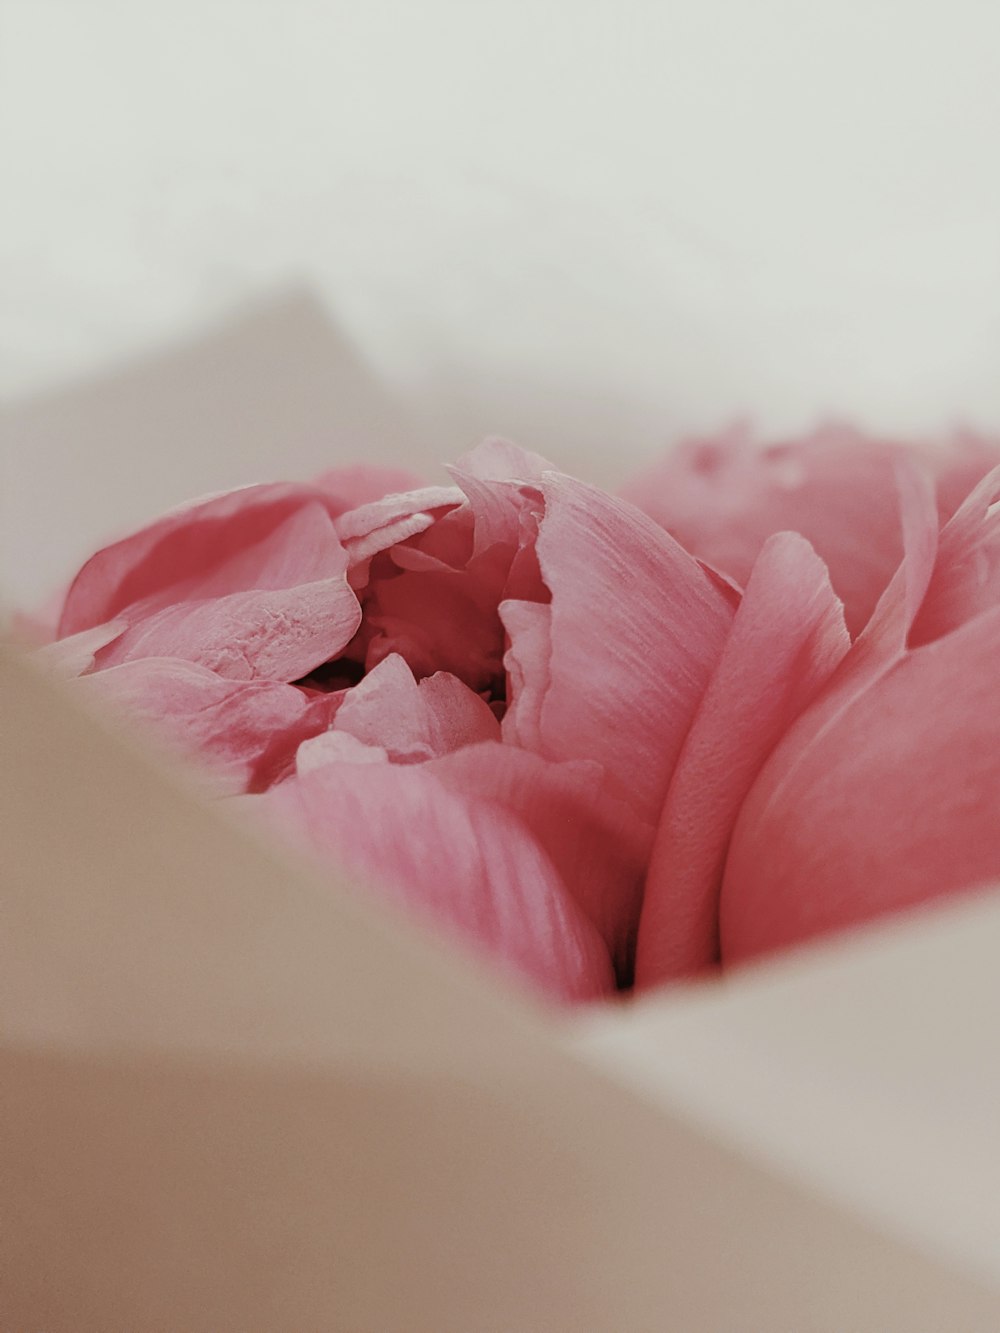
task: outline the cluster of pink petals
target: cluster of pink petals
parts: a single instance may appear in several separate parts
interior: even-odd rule
[[[807,441],[762,450],[738,434],[676,451],[615,498],[502,441],[488,441],[451,468],[452,486],[428,486],[407,474],[361,467],[330,472],[310,484],[256,485],[194,502],[95,554],[65,595],[57,639],[41,651],[53,667],[202,762],[222,792],[375,887],[465,938],[554,997],[579,1001],[700,973],[1000,875],[1000,712],[993,705],[994,665],[1000,658],[1000,452],[974,439],[934,451],[829,430]]]

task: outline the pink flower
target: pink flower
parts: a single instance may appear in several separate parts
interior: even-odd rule
[[[565,999],[591,999],[631,979],[646,860],[677,758],[728,637],[739,595],[631,505],[549,469],[543,460],[492,440],[453,468],[454,485],[391,492],[368,472],[326,474],[317,484],[256,486],[199,501],[102,550],[83,567],[66,596],[55,655],[64,669],[211,764],[221,785],[347,867]]]
[[[797,445],[758,450],[739,437],[687,448],[629,489],[650,513],[550,469],[544,460],[493,439],[459,461],[446,487],[363,467],[326,473],[311,485],[267,484],[202,499],[99,551],[76,576],[63,603],[58,640],[40,651],[53,667],[194,756],[243,807],[562,1000],[591,1000],[633,983],[642,988],[713,969],[1000,875],[1000,834],[995,826],[1000,746],[992,695],[1000,632],[1000,467],[962,497],[998,454],[983,442],[961,441],[948,455],[829,431]]]

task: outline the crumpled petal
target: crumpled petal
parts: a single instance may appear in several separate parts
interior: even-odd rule
[[[83,565],[66,594],[59,627],[61,637],[106,621],[139,602],[156,608],[201,595],[216,595],[243,587],[279,588],[293,581],[308,582],[327,575],[325,550],[305,552],[267,542],[287,519],[305,506],[326,505],[321,493],[313,488],[292,483],[271,483],[244,487],[192,501],[173,510],[135,532],[101,549]],[[233,572],[244,580],[233,585]]]
[[[554,865],[520,821],[500,806],[453,790],[433,776],[431,764],[399,765],[380,762],[331,762],[308,768],[256,800],[255,805],[365,883],[373,885],[468,942],[555,999],[574,1001],[597,999],[613,990],[614,981],[608,952],[597,931],[569,895]]]
[[[797,748],[793,732],[772,757],[746,801],[731,843],[721,900],[721,940],[724,965],[866,921],[896,910],[995,880],[1000,876],[1000,713],[996,706],[996,664],[1000,657],[1000,610],[984,613],[951,634],[908,653],[849,702],[803,752]]]
[[[535,730],[539,754],[554,760],[592,758],[603,766],[610,794],[629,803],[642,821],[655,825],[686,732],[721,652],[734,614],[731,601],[693,558],[635,507],[564,475],[548,473],[541,485],[545,503],[537,543],[541,573],[551,594],[548,659],[541,657],[545,639],[541,618],[505,602],[503,612],[510,639],[508,655],[521,679],[520,688],[544,694],[521,711],[517,704],[503,724],[505,739],[524,745]]]
[[[346,579],[347,559],[326,509],[305,488],[273,486],[226,494],[167,517],[148,529],[98,553],[82,569],[67,595],[61,632],[73,632],[80,621],[106,611],[127,621],[130,628],[96,656],[99,669],[142,657],[183,657],[233,679],[267,678],[293,682],[337,654],[352,637],[362,617],[358,602]]]
[[[440,671],[417,682],[407,663],[397,654],[390,654],[349,691],[337,711],[333,724],[336,731],[348,732],[360,741],[383,748],[393,763],[423,762],[483,740],[499,740],[501,727],[487,703],[455,676]]]
[[[457,506],[465,499],[458,487],[425,487],[400,494],[393,493],[346,512],[335,521],[335,530],[345,549],[352,567],[388,548],[427,529],[433,524],[438,513]]]
[[[928,468],[937,482],[941,517],[947,518],[964,494],[1000,457],[996,443],[969,436],[959,437],[946,449],[867,438],[844,426],[830,426],[803,440],[763,447],[741,428],[719,438],[682,445],[632,480],[622,492],[675,536],[686,549],[745,584],[762,543],[773,533],[791,529],[806,537],[829,568],[834,589],[843,600],[848,627],[854,636],[862,629],[903,556],[893,471],[899,462],[908,460]]]
[[[303,741],[328,727],[332,704],[326,696],[311,696],[290,685],[270,681],[232,682],[195,663],[178,659],[144,658],[87,675],[74,684],[86,694],[109,702],[119,714],[150,729],[160,743],[209,767],[219,794],[261,791],[290,768],[296,752]]]
[[[790,725],[825,684],[850,647],[841,605],[830,585],[827,570],[807,542],[796,534],[782,533],[768,539],[758,557],[723,652],[686,739],[669,788],[648,872],[637,945],[636,986],[642,988],[696,973],[717,962],[719,898],[729,839],[742,802],[767,756]]]

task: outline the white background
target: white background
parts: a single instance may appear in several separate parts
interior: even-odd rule
[[[667,440],[749,415],[767,433],[796,430],[831,412],[879,429],[931,434],[957,420],[1000,427],[1000,7],[995,0],[511,0],[353,0],[353,4],[276,0],[4,0],[0,111],[0,393],[5,398],[3,552],[6,582],[21,596],[37,596],[101,535],[196,492],[279,472],[304,474],[340,453],[446,459],[486,432],[501,431],[597,479],[612,481]]]

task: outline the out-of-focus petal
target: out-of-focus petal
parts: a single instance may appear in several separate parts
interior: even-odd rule
[[[312,485],[327,496],[332,513],[338,515],[392,494],[414,491],[427,485],[423,478],[408,469],[366,464],[358,464],[326,470],[313,479]]]
[[[295,755],[295,771],[301,776],[330,763],[387,763],[389,758],[385,749],[363,742],[349,732],[328,730],[302,742]]]
[[[204,764],[213,773],[219,792],[234,793],[261,790],[290,767],[299,744],[327,727],[332,707],[328,697],[307,695],[293,686],[269,681],[239,683],[223,679],[206,668],[187,661],[161,658],[146,658],[87,675],[75,683],[77,688],[107,701],[123,716],[148,728],[161,743]]]
[[[642,882],[654,830],[638,820],[628,805],[607,795],[602,768],[591,762],[554,763],[517,747],[495,742],[475,745],[455,752],[429,765],[428,771],[450,789],[504,809],[518,818],[551,860],[572,897],[599,930],[614,959],[621,985],[630,985]]]
[[[509,481],[515,484],[531,481],[540,481],[546,472],[552,471],[552,465],[544,457],[525,449],[503,437],[493,436],[485,439],[457,460],[451,471],[466,476],[488,481]]]
[[[124,633],[127,628],[127,622],[123,620],[113,620],[67,637],[48,643],[35,651],[34,658],[43,668],[60,677],[69,678],[83,675],[93,669],[97,653]]]
[[[408,763],[428,760],[482,740],[499,739],[500,727],[488,704],[453,675],[440,671],[417,682],[407,664],[398,654],[389,655],[349,692],[335,715],[334,729],[349,733],[366,744],[382,747],[393,762]]]
[[[278,820],[359,879],[385,892],[520,975],[553,998],[566,1001],[598,999],[613,989],[614,981],[608,952],[596,929],[568,894],[556,869],[520,820],[498,805],[454,791],[434,777],[428,764],[404,765],[364,762],[333,762],[311,768],[260,797]]]
[[[637,946],[636,985],[643,988],[700,971],[718,961],[719,896],[729,839],[743,799],[772,748],[829,677],[850,647],[839,600],[833,592],[826,569],[804,538],[785,532],[769,539],[757,559],[725,648],[685,741],[664,806],[646,884]]]
[[[745,803],[732,839],[721,899],[722,961],[726,965],[1000,877],[1000,714],[996,706],[996,665],[1000,657],[1000,610],[980,615],[953,633],[907,654],[850,701],[803,750],[794,729],[771,757]]]
[[[537,542],[541,571],[552,597],[548,663],[538,662],[539,624],[529,620],[516,627],[507,610],[511,660],[525,674],[532,662],[547,680],[540,706],[504,722],[505,738],[526,740],[527,717],[538,717],[539,753],[554,760],[593,758],[604,768],[610,793],[628,802],[642,821],[655,825],[682,742],[719,657],[733,617],[733,606],[695,560],[634,506],[563,475],[549,473],[542,484],[545,508]]]
[[[963,437],[948,448],[902,444],[865,437],[847,427],[831,426],[801,441],[761,446],[740,429],[720,438],[681,446],[633,480],[622,492],[657,520],[692,552],[744,584],[765,538],[778,531],[793,530],[805,536],[828,566],[835,591],[843,599],[849,631],[856,635],[866,622],[903,555],[894,478],[895,465],[906,459],[927,467],[936,480],[943,519],[986,470],[1000,459],[996,446]]]
[[[941,637],[981,613],[1000,605],[1000,486],[1000,466],[985,476],[965,499],[941,533],[933,572],[909,636],[910,645],[915,647]]]

